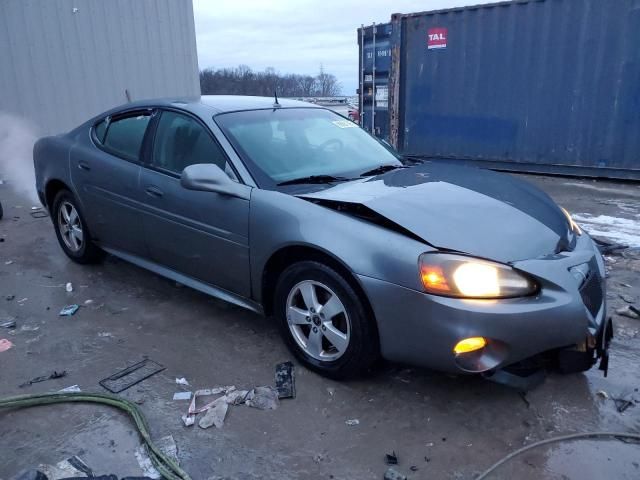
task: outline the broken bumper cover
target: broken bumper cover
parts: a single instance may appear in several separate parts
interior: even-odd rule
[[[371,303],[377,321],[382,356],[389,360],[456,373],[481,373],[505,367],[548,351],[585,345],[591,337],[605,346],[606,302],[604,283],[604,263],[592,240],[585,234],[580,237],[574,250],[539,259],[516,262],[512,266],[531,275],[541,286],[539,293],[534,296],[500,300],[472,300],[451,298],[432,295],[366,276],[358,277]],[[452,351],[457,342],[470,337],[484,337],[487,341],[486,347],[470,354],[456,355]],[[597,348],[598,356],[606,357],[606,347]]]

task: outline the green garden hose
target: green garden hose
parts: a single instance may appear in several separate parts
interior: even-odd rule
[[[172,459],[159,450],[153,443],[150,436],[148,426],[144,417],[137,405],[123,398],[108,394],[76,392],[68,392],[66,393],[52,393],[16,396],[0,399],[0,408],[19,408],[69,402],[97,403],[111,406],[127,412],[133,420],[147,448],[152,463],[165,480],[191,480],[188,474]]]

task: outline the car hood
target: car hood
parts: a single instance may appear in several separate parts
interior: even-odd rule
[[[396,170],[381,175],[339,184],[316,192],[296,195],[330,207],[361,205],[383,218],[386,224],[391,222],[437,248],[456,251],[503,262],[509,262],[540,257],[568,249],[574,239],[565,216],[549,196],[532,185],[513,176],[480,169],[428,163]]]

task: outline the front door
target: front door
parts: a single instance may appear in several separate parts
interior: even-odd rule
[[[199,163],[216,163],[235,180],[238,180],[225,154],[208,128],[196,118],[184,113],[166,110],[162,112],[157,122],[149,165],[142,168],[140,186],[144,199],[144,217],[143,222],[147,244],[153,261],[196,279],[245,297],[250,297],[250,278],[248,237],[249,201],[217,193],[186,190],[180,184],[180,174],[185,167]]]

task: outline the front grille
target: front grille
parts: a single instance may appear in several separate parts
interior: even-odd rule
[[[580,288],[580,294],[585,305],[591,314],[595,317],[600,309],[603,299],[603,289],[602,280],[596,270],[591,270],[587,278]]]

